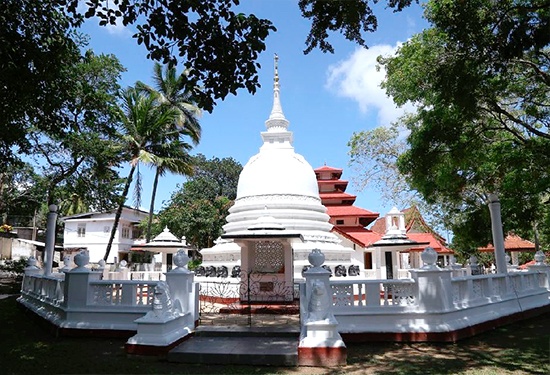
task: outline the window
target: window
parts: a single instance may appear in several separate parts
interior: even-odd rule
[[[373,268],[372,261],[372,253],[368,252],[365,252],[364,255],[364,268],[367,269],[371,269]]]
[[[336,221],[336,225],[342,225],[344,224],[344,220],[343,219],[339,219],[337,220]]]
[[[85,237],[86,229],[86,224],[78,224],[77,229],[77,236],[80,237]]]
[[[122,238],[130,238],[130,227],[126,225],[122,227],[121,234]]]
[[[142,229],[137,226],[133,226],[132,229],[132,239],[137,239],[141,237],[142,235]]]

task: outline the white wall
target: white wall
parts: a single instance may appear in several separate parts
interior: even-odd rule
[[[91,262],[96,262],[103,258],[109,239],[114,219],[114,213],[98,213],[89,218],[65,219],[64,240],[64,248],[86,248],[89,252]],[[147,216],[147,213],[125,208],[122,213],[117,229],[107,263],[114,263],[115,257],[119,258],[119,252],[128,252],[135,241],[133,237],[132,229],[133,223],[138,222]],[[125,225],[130,227],[129,238],[122,238],[122,231]],[[83,238],[78,236],[78,225],[85,225],[85,233]]]

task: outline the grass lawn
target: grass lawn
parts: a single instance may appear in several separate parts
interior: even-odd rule
[[[161,359],[126,355],[123,349],[125,339],[85,338],[56,338],[43,328],[17,305],[15,296],[0,299],[0,373],[5,374],[224,374],[332,374],[455,374],[482,375],[497,374],[550,374],[550,314],[509,325],[454,344],[428,344],[420,343],[404,344],[384,343],[348,344],[348,366],[330,369],[316,368],[287,368],[250,366],[192,365],[167,362]],[[0,294],[17,294],[18,285],[0,279]]]

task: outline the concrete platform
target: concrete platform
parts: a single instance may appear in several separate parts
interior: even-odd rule
[[[257,323],[252,326],[247,326],[247,316],[236,315],[232,317],[232,321],[224,321],[225,325],[213,324],[221,321],[215,321],[216,316],[211,317],[214,321],[208,321],[212,324],[199,325],[193,336],[169,352],[166,359],[170,362],[193,363],[226,364],[264,365],[281,366],[298,366],[299,322],[297,316],[277,316],[275,320],[273,316],[253,316]]]

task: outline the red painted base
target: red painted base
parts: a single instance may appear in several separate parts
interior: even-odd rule
[[[380,332],[358,333],[341,333],[341,337],[345,343],[380,342],[456,342],[462,339],[474,336],[483,332],[492,330],[499,327],[518,321],[534,317],[545,313],[550,312],[550,306],[545,306],[540,308],[530,310],[514,314],[460,329],[454,331],[444,332]]]
[[[347,351],[346,347],[317,347],[313,348],[305,347],[298,347],[298,365],[301,366],[329,367],[333,367],[346,365],[347,361]]]

